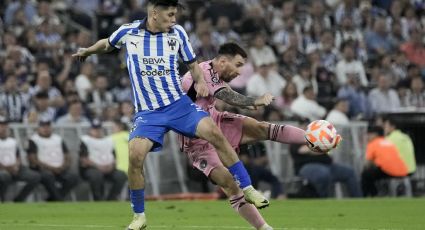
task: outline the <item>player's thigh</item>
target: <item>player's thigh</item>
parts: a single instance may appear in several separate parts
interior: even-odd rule
[[[225,137],[221,131],[213,121],[210,117],[203,117],[198,124],[196,131],[196,136],[202,139],[206,140],[215,146],[216,145],[220,144],[220,142],[225,141]]]
[[[270,124],[267,122],[261,122],[255,119],[250,117],[245,117],[247,118],[243,119],[242,128],[243,133],[242,135],[241,144],[244,144],[254,142],[260,140],[266,140],[268,136],[268,131]]]

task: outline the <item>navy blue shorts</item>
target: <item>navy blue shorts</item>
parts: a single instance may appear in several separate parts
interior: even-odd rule
[[[130,133],[130,140],[137,137],[147,138],[155,143],[150,151],[158,151],[162,149],[164,136],[170,129],[187,137],[195,137],[197,126],[200,120],[208,116],[208,113],[203,110],[194,103],[192,101],[187,95],[183,95],[180,99],[167,106],[151,111],[142,111],[135,114],[133,121],[133,127]]]

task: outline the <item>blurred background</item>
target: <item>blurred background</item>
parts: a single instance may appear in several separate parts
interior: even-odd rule
[[[368,141],[366,137],[368,126],[375,125],[385,128],[385,121],[390,120],[396,130],[401,130],[413,143],[414,150],[406,165],[410,165],[408,175],[388,177],[377,183],[378,195],[407,196],[421,196],[425,194],[425,88],[425,2],[421,0],[313,0],[290,1],[276,0],[183,0],[184,9],[179,12],[178,21],[187,31],[199,62],[213,58],[221,44],[232,41],[242,45],[250,55],[240,77],[229,83],[236,91],[251,96],[259,96],[270,91],[276,98],[274,105],[253,111],[242,110],[223,103],[217,104],[220,109],[244,114],[262,120],[301,126],[300,121],[326,119],[333,123],[344,138],[342,145],[330,154],[331,162],[343,165],[351,169],[360,186]],[[146,17],[146,0],[2,0],[0,5],[0,113],[11,137],[16,139],[22,165],[32,167],[27,157],[29,140],[46,121],[50,121],[54,132],[64,139],[70,158],[70,171],[80,175],[81,137],[93,128],[93,120],[103,122],[104,136],[116,134],[129,128],[119,129],[120,125],[131,127],[133,109],[131,88],[123,50],[91,57],[84,63],[78,63],[70,57],[79,47],[87,47],[99,39],[106,38],[122,24]],[[257,163],[272,174],[264,179],[258,178],[258,186],[275,198],[294,197],[322,197],[313,182],[299,175],[299,167],[317,161],[313,158],[300,164],[288,146],[277,143],[265,142],[262,147],[246,146],[246,164]],[[193,170],[179,150],[174,134],[168,134],[165,149],[159,153],[150,154],[147,163],[147,193],[156,198],[166,194],[197,192],[211,193],[217,190],[202,175]],[[3,160],[0,164],[0,171],[11,174],[12,181],[8,189],[1,189],[3,201],[10,201],[27,184],[7,169],[7,160]],[[80,178],[71,193],[62,198],[68,200],[92,200],[93,195],[87,180]],[[324,197],[347,197],[351,194],[344,181],[338,181],[331,175],[331,190]],[[46,199],[46,189],[38,185],[25,200],[38,201]],[[123,172],[128,162],[119,162],[117,151],[125,153],[125,149],[115,149],[116,158]],[[121,194],[117,199],[127,199],[125,185]],[[179,70],[183,74],[187,70],[182,63]],[[390,135],[391,131],[386,130],[385,135]]]

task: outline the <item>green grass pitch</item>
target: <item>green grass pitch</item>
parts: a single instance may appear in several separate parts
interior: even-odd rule
[[[385,230],[425,230],[425,199],[370,199],[348,200],[333,200],[273,200],[270,207],[261,211],[268,223],[277,229],[300,230],[364,230],[368,229]],[[10,203],[0,204],[0,230],[22,230],[26,229],[37,230],[49,230],[53,229],[64,230],[110,229],[124,229],[131,219],[131,210],[128,202],[78,202],[76,203],[44,203],[14,204]],[[186,229],[214,230],[219,229],[251,229],[230,207],[226,201],[157,201],[155,202],[147,202],[148,229],[173,229],[177,230]]]

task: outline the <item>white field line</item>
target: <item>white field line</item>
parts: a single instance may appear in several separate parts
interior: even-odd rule
[[[0,230],[2,230],[1,226],[22,226],[31,227],[31,226],[35,227],[56,228],[65,228],[88,229],[96,229],[112,228],[116,229],[120,227],[116,226],[108,225],[76,225],[54,224],[50,224],[22,223],[0,223]],[[219,225],[211,226],[202,226],[188,225],[184,226],[166,225],[148,225],[149,229],[254,229],[250,227],[236,226],[217,226]],[[274,227],[274,230],[372,230],[367,228],[318,228],[312,227],[278,228]],[[401,229],[385,228],[373,229],[376,230],[403,230]]]

